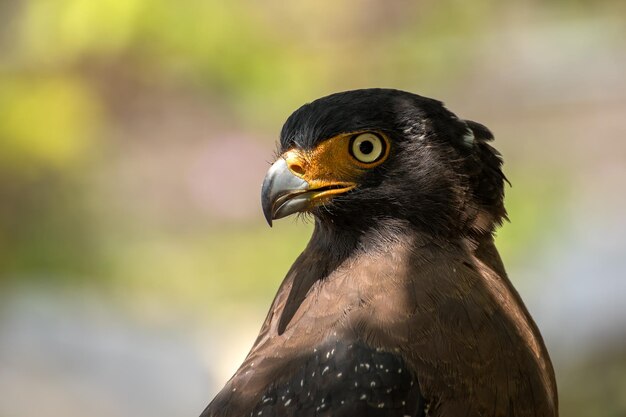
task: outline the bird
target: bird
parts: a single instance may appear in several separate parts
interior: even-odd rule
[[[274,221],[291,215],[307,216],[315,223],[310,241],[285,276],[251,350],[237,371],[205,409],[201,417],[285,416],[440,417],[558,416],[558,398],[553,366],[539,330],[506,273],[493,239],[495,231],[507,218],[504,202],[505,177],[500,153],[490,144],[494,137],[485,125],[458,117],[437,100],[395,89],[373,88],[335,93],[303,105],[289,116],[281,131],[276,159],[262,181],[261,206],[270,227]]]

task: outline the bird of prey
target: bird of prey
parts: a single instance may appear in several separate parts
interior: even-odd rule
[[[507,217],[503,202],[504,178],[500,154],[488,143],[494,137],[484,125],[457,117],[436,100],[393,89],[364,89],[333,94],[302,106],[289,117],[281,132],[277,161],[269,169],[262,185],[262,207],[268,222],[297,213],[309,213],[316,223],[309,243],[288,272],[279,289],[255,343],[241,367],[202,413],[202,417],[288,416],[473,417],[552,417],[558,415],[557,392],[553,368],[540,332],[506,274],[493,240],[494,229]]]

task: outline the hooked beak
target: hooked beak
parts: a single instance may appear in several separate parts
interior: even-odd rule
[[[310,187],[309,183],[293,174],[289,169],[284,158],[279,158],[269,169],[263,181],[261,196],[262,207],[265,218],[269,225],[272,226],[272,220],[282,218],[305,209],[308,204],[308,198],[306,194]]]
[[[282,156],[271,166],[266,175],[262,186],[261,199],[263,212],[268,224],[272,227],[272,221],[299,212],[308,210],[354,188],[357,185],[351,182],[321,180],[317,179],[301,178],[292,172],[287,161]],[[302,177],[308,177],[304,173]]]

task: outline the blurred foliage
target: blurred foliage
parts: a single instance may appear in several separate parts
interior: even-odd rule
[[[91,268],[86,261],[90,256],[90,238],[87,231],[89,219],[81,206],[82,191],[80,177],[97,145],[97,135],[101,134],[100,111],[97,100],[79,79],[63,76],[30,77],[26,76],[8,76],[0,79],[0,198],[3,202],[0,207],[0,277],[9,272],[23,273],[29,276],[46,277],[66,270],[88,272]]]
[[[351,0],[333,6],[333,13],[329,16],[327,6],[311,2],[300,2],[287,6],[276,0],[261,3],[190,0],[175,5],[165,0],[106,0],[95,2],[87,0],[32,0],[15,7],[19,23],[15,36],[8,48],[9,68],[20,70],[27,68],[39,74],[59,70],[73,70],[87,63],[118,60],[126,67],[144,77],[155,77],[163,83],[188,83],[211,94],[216,94],[245,120],[263,124],[269,129],[302,101],[337,89],[384,83],[400,85],[416,83],[455,89],[456,74],[471,67],[483,57],[475,52],[484,41],[485,27],[511,11],[500,2],[489,0],[470,3],[456,0],[443,3],[427,2],[423,4],[403,1],[392,4]],[[531,5],[521,2],[519,8],[521,13]],[[260,102],[265,106],[262,115],[257,110]],[[584,2],[571,9],[577,11]]]
[[[182,305],[201,305],[203,310],[215,314],[217,310],[243,307],[254,310],[261,305],[266,308],[266,303],[274,294],[278,285],[286,273],[286,269],[301,252],[309,238],[310,226],[300,224],[282,225],[279,234],[273,233],[264,225],[249,227],[234,226],[208,231],[205,236],[186,237],[182,236],[142,240],[116,240],[107,252],[112,258],[113,269],[110,273],[118,287],[138,303],[138,296],[148,303],[154,303],[162,293],[168,294],[167,302]],[[227,300],[240,300],[236,303],[228,303]]]
[[[82,163],[99,132],[100,110],[96,99],[80,80],[67,77],[15,77],[0,78],[0,106],[3,110],[0,114],[0,135],[3,139],[0,159],[3,169],[26,176],[33,176],[37,170],[51,169],[59,171],[71,170]]]
[[[559,384],[560,402],[561,406],[560,413],[564,416],[591,416],[622,417],[626,408],[626,377],[626,357],[623,350],[623,343],[615,348],[605,347],[600,349],[600,353],[579,363],[571,369],[561,369]]]

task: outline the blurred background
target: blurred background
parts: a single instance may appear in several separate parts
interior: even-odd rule
[[[312,225],[287,219],[268,229],[259,206],[260,183],[271,161],[282,122],[299,105],[335,91],[365,87],[394,87],[441,99],[459,116],[484,123],[494,131],[512,187],[506,190],[511,221],[498,232],[498,243],[511,277],[543,332],[557,370],[562,416],[626,416],[626,191],[626,3],[620,0],[502,1],[423,0],[318,2],[183,0],[1,0],[0,13],[0,417],[52,416],[163,417],[198,415],[238,365],[254,339],[280,281],[309,238]]]

